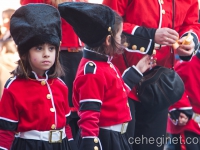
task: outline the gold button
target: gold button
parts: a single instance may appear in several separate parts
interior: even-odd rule
[[[50,108],[51,113],[52,112],[55,112],[55,109],[54,108]]]
[[[161,4],[164,4],[164,1],[162,0],[160,0]]]
[[[98,143],[99,140],[96,138],[94,138],[94,143]]]
[[[110,32],[111,31],[111,27],[108,27],[108,31]]]
[[[94,146],[94,150],[98,150],[98,147],[96,146]]]
[[[126,91],[123,87],[123,91],[125,92]]]
[[[93,63],[89,63],[90,66],[93,66]]]
[[[142,46],[140,49],[140,52],[144,52],[145,50],[144,46],[143,48]]]
[[[136,44],[135,46],[134,44],[132,47],[132,50],[136,50],[137,48]]]
[[[51,95],[49,94],[48,93],[46,97],[48,98],[46,99],[51,99]]]
[[[129,103],[127,101],[127,105],[129,108]]]
[[[42,84],[43,86],[46,84],[45,80],[42,80],[41,82],[41,86]]]
[[[56,128],[55,124],[52,124],[51,129],[56,129]]]
[[[162,10],[162,14],[165,14],[165,10]]]
[[[126,41],[123,45],[126,47],[128,47],[128,43]]]
[[[154,56],[156,54],[156,50],[154,48],[153,52]]]

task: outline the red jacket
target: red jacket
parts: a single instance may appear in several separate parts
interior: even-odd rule
[[[175,104],[170,107],[170,110],[175,109],[179,109],[187,107],[192,107],[193,111],[196,113],[200,114],[200,91],[199,93],[200,85],[200,80],[198,76],[200,68],[200,54],[199,52],[188,62],[178,62],[175,67],[176,70],[182,79],[185,85],[185,86],[187,97],[181,99],[178,103],[179,104]],[[195,133],[200,135],[200,128],[198,124],[192,119],[184,126],[180,127],[181,126],[176,126],[171,123],[171,121],[168,121],[168,132],[171,133],[179,133],[184,130],[189,131],[195,132]],[[189,101],[190,103],[187,102]]]
[[[129,77],[130,77],[130,80],[124,79],[127,83],[125,84],[118,69],[109,61],[108,57],[100,55],[96,53],[89,50],[83,50],[83,57],[80,63],[74,83],[73,90],[73,102],[75,107],[77,108],[80,119],[78,123],[81,130],[81,137],[90,136],[94,136],[98,137],[99,133],[99,127],[103,127],[115,125],[130,121],[131,117],[128,102],[128,93],[135,83],[139,82],[142,77],[137,71],[130,67],[126,72],[123,77]],[[133,82],[129,82],[131,80],[135,80]],[[132,73],[130,76],[128,73]]]
[[[66,123],[67,117],[71,114],[70,109],[68,105],[68,90],[65,84],[61,80],[57,78],[48,80],[52,94],[53,98],[51,97],[47,85],[48,84],[42,85],[40,81],[35,80],[15,78],[7,82],[2,98],[0,102],[0,130],[1,128],[0,135],[1,138],[0,143],[0,147],[9,148],[11,145],[13,137],[15,132],[23,132],[33,130],[43,131],[47,131],[55,129],[61,129],[65,127],[68,139],[72,138],[71,130],[70,132],[69,127]]]
[[[61,18],[62,24],[62,42],[61,47],[68,47],[73,48],[82,47],[83,45],[83,44],[80,40],[79,38],[74,31],[71,25],[66,22],[63,18]],[[25,5],[29,3],[42,3],[51,4],[49,0],[22,0],[20,1],[21,5]],[[87,0],[84,0],[84,2],[87,2]]]
[[[157,28],[165,27],[172,28],[172,0],[163,0],[164,3],[162,5],[160,0],[153,0],[149,1],[143,0],[104,0],[103,3],[108,6],[115,10],[122,16],[124,20],[123,29],[126,32],[130,34],[146,37],[152,39],[154,45],[154,39],[155,33]],[[194,41],[196,45],[196,50],[200,35],[199,31],[200,27],[198,21],[198,0],[194,0],[180,1],[176,0],[176,4],[174,29],[179,33],[179,37],[184,36],[188,31],[193,30]],[[174,59],[174,55],[170,53],[172,48],[165,46],[158,50],[156,54],[157,61],[157,65],[165,66],[170,68],[173,67]],[[137,63],[143,55],[138,53],[134,50],[130,51],[125,53],[130,66]],[[127,68],[121,55],[119,58],[113,60],[113,62],[120,70],[122,72]],[[129,97],[136,100],[138,99],[134,89],[129,95]],[[140,47],[137,48],[139,51]]]

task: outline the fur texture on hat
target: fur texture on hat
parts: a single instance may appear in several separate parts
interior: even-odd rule
[[[101,4],[96,4],[80,2],[66,2],[58,5],[58,9],[62,18],[64,18],[74,29],[74,30],[81,40],[82,41],[86,44],[91,47],[96,47],[101,45],[105,40],[107,35],[111,34],[111,31],[108,31],[114,26],[115,20],[115,15],[113,10],[112,10],[108,7]]]
[[[57,9],[54,7],[50,5],[44,4],[28,4],[21,7],[15,11],[11,18],[10,29],[11,34],[16,44],[17,46],[18,44],[18,50],[21,57],[24,53],[29,51],[29,49],[37,45],[46,43],[50,43],[58,47],[59,47],[61,39],[61,24],[60,15]]]

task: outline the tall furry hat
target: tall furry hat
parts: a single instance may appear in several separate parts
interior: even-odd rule
[[[105,40],[107,36],[107,35],[111,34],[115,21],[115,15],[113,10],[106,6],[101,4],[96,4],[80,2],[66,2],[58,5],[58,9],[62,18],[63,18],[72,26],[74,30],[81,40],[82,41],[86,44],[91,47],[96,47],[101,45]]]
[[[60,15],[57,9],[54,7],[50,5],[44,4],[28,4],[21,7],[15,11],[11,18],[10,27],[11,36],[12,36],[15,42],[18,47],[18,49],[20,56],[29,51],[29,49],[37,45],[46,43],[50,43],[58,47],[59,47],[61,39],[61,24]]]

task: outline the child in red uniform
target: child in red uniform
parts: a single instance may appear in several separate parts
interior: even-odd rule
[[[82,50],[84,45],[76,34],[71,26],[62,18],[61,17],[62,33],[62,42],[60,47],[59,58],[60,62],[63,67],[65,74],[66,75],[60,78],[64,81],[68,88],[68,98],[69,104],[71,111],[71,118],[69,124],[72,130],[73,137],[75,137],[75,136],[78,131],[78,127],[77,122],[79,118],[77,114],[77,112],[73,105],[72,100],[72,94],[73,84],[79,63],[82,57]],[[21,5],[24,5],[30,3],[44,3],[52,5],[56,7],[57,9],[58,4],[64,2],[88,2],[88,0],[20,0]]]
[[[60,16],[58,10],[49,5],[43,4],[30,4],[21,7],[14,13],[11,19],[11,26],[10,28],[11,34],[18,48],[20,59],[18,62],[18,66],[12,73],[15,77],[8,80],[5,86],[3,95],[0,104],[0,150],[6,150],[11,148],[13,150],[64,150],[75,149],[76,147],[73,141],[71,130],[67,122],[71,112],[68,105],[68,90],[66,86],[57,76],[63,75],[63,71],[59,62],[58,59],[59,48],[61,39],[61,33],[60,24],[61,26]],[[14,138],[15,133],[18,133],[16,138]]]
[[[121,46],[122,22],[122,18],[108,7],[100,4],[80,3],[63,3],[58,6],[61,15],[68,23],[72,25],[76,33],[85,44],[86,46],[83,51],[83,57],[79,65],[77,75],[74,82],[73,101],[74,105],[78,111],[80,119],[78,122],[80,129],[80,134],[77,141],[80,150],[130,150],[127,139],[125,137],[126,128],[128,123],[131,119],[131,116],[128,101],[128,92],[132,89],[134,85],[138,83],[142,77],[142,73],[150,67],[151,60],[149,55],[145,56],[138,64],[127,69],[124,73],[122,78],[119,71],[111,62],[111,60],[114,54],[122,52],[123,46]]]

